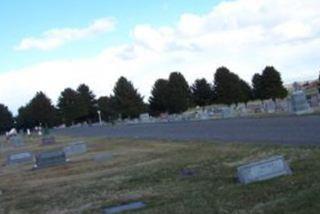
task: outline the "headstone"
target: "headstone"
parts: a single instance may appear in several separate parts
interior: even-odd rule
[[[292,108],[293,112],[294,112],[299,115],[300,114],[309,113],[311,110],[309,104],[308,104],[306,96],[304,92],[302,91],[295,91],[294,93],[293,91],[291,98],[292,104]]]
[[[61,150],[56,150],[52,151],[48,151],[40,153],[35,156],[36,160],[36,164],[35,167],[38,168],[46,167],[51,166],[63,164],[67,162],[65,153]]]
[[[273,156],[273,157],[263,160],[245,165],[238,167],[237,172],[237,176],[240,182],[244,184],[253,183],[251,182],[261,181],[265,180],[284,175],[288,175],[292,174],[291,170],[285,161],[283,157],[284,156]]]
[[[95,161],[99,162],[106,161],[112,159],[113,155],[110,153],[99,153],[101,154],[97,154],[94,158]]]
[[[275,113],[276,109],[276,105],[274,101],[272,100],[266,100],[262,103],[264,103],[265,112],[270,113]]]
[[[17,153],[8,155],[7,158],[7,164],[9,165],[18,164],[29,163],[33,161],[33,157],[32,153],[28,152],[20,152],[22,153]]]
[[[51,136],[46,136],[42,138],[41,143],[43,145],[50,145],[55,144],[55,137]]]
[[[23,146],[24,144],[22,137],[18,136],[11,136],[9,139],[11,144],[14,146],[18,147],[19,146]]]
[[[87,152],[87,147],[86,143],[80,142],[76,143],[73,143],[68,146],[64,148],[64,151],[67,157],[77,155],[83,154],[83,153]]]
[[[132,203],[116,206],[115,206],[104,208],[103,213],[106,214],[112,214],[124,212],[129,211],[140,209],[141,209],[147,206],[146,205],[144,202],[132,202]]]

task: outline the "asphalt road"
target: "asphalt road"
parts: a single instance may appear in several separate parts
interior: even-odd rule
[[[107,126],[101,127],[94,126],[90,127],[68,128],[53,131],[55,134],[68,135],[82,137],[89,137],[93,136],[104,137],[154,139],[187,140],[202,140],[236,142],[261,143],[292,144],[316,144],[320,145],[320,115],[313,115],[311,116],[300,116],[261,118],[245,118],[227,119],[204,121],[190,121],[166,123],[144,124]]]

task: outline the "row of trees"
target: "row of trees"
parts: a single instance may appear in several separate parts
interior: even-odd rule
[[[63,124],[70,125],[76,123],[86,122],[90,123],[98,121],[98,116],[97,111],[101,112],[102,119],[106,121],[112,121],[116,119],[137,118],[142,112],[148,112],[152,115],[156,116],[162,113],[167,112],[171,114],[183,112],[189,108],[195,106],[203,106],[215,103],[228,104],[245,102],[256,99],[270,99],[283,98],[287,96],[287,92],[283,85],[281,78],[280,73],[271,66],[267,66],[261,74],[255,74],[252,79],[252,87],[237,75],[229,70],[225,67],[218,68],[214,75],[214,80],[212,85],[205,78],[197,79],[190,87],[182,74],[178,72],[172,72],[167,79],[159,79],[154,83],[148,105],[143,102],[143,98],[131,82],[124,77],[119,78],[114,87],[112,95],[97,98],[87,85],[82,84],[75,90],[71,88],[67,88],[62,91],[58,99],[56,107],[44,93],[39,92],[26,105],[19,108],[18,115],[15,119],[17,128],[32,128],[39,125],[51,127],[56,125]],[[6,131],[13,126],[13,119],[12,115],[6,106],[0,104],[0,132]]]

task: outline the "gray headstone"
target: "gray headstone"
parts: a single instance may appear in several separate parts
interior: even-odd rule
[[[80,142],[78,143],[73,143],[68,146],[64,148],[64,151],[67,157],[75,155],[83,154],[83,153],[87,152],[87,147],[86,143]]]
[[[50,145],[55,144],[55,137],[51,136],[46,136],[42,138],[41,143],[43,145]]]
[[[10,165],[16,164],[29,163],[33,161],[33,157],[32,153],[28,152],[20,152],[22,153],[17,153],[8,155],[7,158],[7,164]]]
[[[106,161],[112,159],[113,155],[110,153],[99,153],[101,154],[97,154],[94,158],[95,161],[99,162]]]
[[[146,207],[146,204],[143,202],[134,202],[127,204],[123,205],[115,206],[104,208],[103,213],[106,214],[111,214],[124,212],[134,210],[140,209]]]
[[[46,167],[51,166],[58,165],[66,163],[66,156],[63,150],[56,150],[54,151],[48,151],[40,153],[35,156],[36,160],[36,164],[35,167],[38,168]]]
[[[292,106],[292,110],[297,114],[302,114],[307,113],[311,111],[310,107],[305,94],[303,91],[294,91],[291,97]]]
[[[14,146],[18,146],[16,147],[20,146],[23,146],[24,144],[22,137],[18,136],[13,136],[11,137],[10,138],[10,143]]]
[[[291,170],[285,161],[283,157],[284,156],[273,156],[273,157],[263,160],[245,165],[238,167],[237,172],[237,176],[240,182],[244,184],[253,183],[251,182],[261,181],[265,180],[284,175],[289,175],[292,173]]]

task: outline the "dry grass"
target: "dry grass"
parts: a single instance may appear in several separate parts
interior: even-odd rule
[[[318,213],[320,206],[320,148],[308,146],[302,147],[266,145],[206,143],[196,142],[177,142],[144,140],[83,138],[88,144],[88,152],[71,160],[69,164],[38,170],[31,170],[31,165],[13,167],[9,166],[2,166],[0,172],[0,213],[101,213],[101,207],[119,204],[140,200],[144,201],[149,205],[140,213]],[[244,186],[236,183],[235,178],[236,167],[246,162],[278,154],[284,155],[289,162],[293,170],[293,175]],[[56,147],[62,147],[69,142],[76,140],[69,137],[60,137],[57,144],[49,147],[38,145],[39,138],[32,138],[26,139],[26,148],[10,149],[6,146],[1,153],[1,160],[4,161],[6,155],[14,150],[26,150],[36,152]],[[112,159],[96,163],[93,159],[96,154],[105,152],[113,155]],[[195,172],[194,176],[187,177],[181,176],[179,172],[184,168],[191,169]]]

